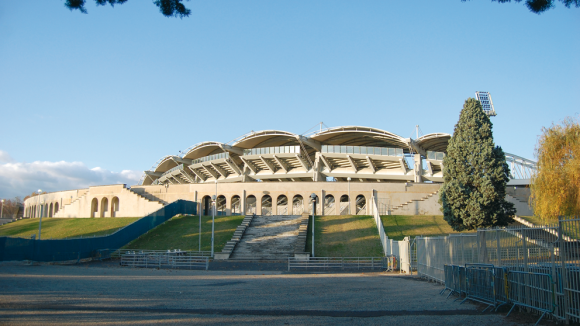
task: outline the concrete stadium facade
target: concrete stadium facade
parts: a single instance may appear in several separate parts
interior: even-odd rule
[[[145,171],[139,185],[128,187],[124,185],[96,186],[78,190],[55,192],[30,198],[25,201],[25,217],[70,217],[127,217],[144,216],[177,199],[199,202],[203,214],[209,214],[213,195],[217,199],[215,205],[219,214],[296,215],[312,210],[311,194],[316,194],[316,215],[343,215],[368,214],[367,207],[374,190],[382,214],[415,215],[441,215],[437,192],[443,180],[443,161],[450,135],[443,133],[428,134],[415,139],[402,137],[381,129],[356,126],[347,126],[324,129],[307,135],[299,135],[284,131],[270,130],[249,133],[229,143],[203,142],[190,147],[179,155],[169,155],[162,158],[150,170]],[[527,204],[529,179],[536,163],[508,153],[507,159],[513,169],[507,199],[515,204],[519,215],[532,214]]]

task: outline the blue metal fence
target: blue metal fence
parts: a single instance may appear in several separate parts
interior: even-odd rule
[[[184,200],[178,200],[165,206],[157,211],[142,218],[122,228],[111,235],[89,238],[40,240],[20,238],[4,237],[0,237],[0,261],[19,261],[26,260],[46,262],[51,261],[61,261],[78,260],[97,256],[97,250],[108,249],[118,249],[176,215],[181,214],[197,214],[197,203]]]

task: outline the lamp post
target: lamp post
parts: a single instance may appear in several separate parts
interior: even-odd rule
[[[351,206],[350,189],[350,185],[351,177],[349,177],[347,178],[348,184],[348,213],[349,215],[352,214],[351,210]]]
[[[212,211],[212,227],[211,246],[211,256],[213,259],[214,255],[214,237],[215,225],[216,201],[216,197],[215,194],[212,198],[212,202],[214,206],[214,208]]]
[[[3,204],[5,201],[3,198],[1,201],[2,205],[0,211],[0,219],[4,218],[3,217]]]
[[[202,202],[200,199],[199,212],[199,246],[200,256],[201,254],[201,232],[202,214]]]
[[[217,179],[213,182],[215,182],[215,192],[214,201],[216,201],[215,204],[216,216],[217,214],[217,186],[218,182]]]
[[[40,241],[41,237],[41,231],[42,213],[42,206],[40,206],[39,213],[40,218],[39,223],[39,231],[38,238]],[[37,204],[41,203],[40,202],[40,196],[42,191],[40,188],[38,191],[38,195]]]
[[[316,194],[314,193],[312,193],[310,197],[311,197],[312,203],[312,247],[312,257],[314,257],[315,247],[315,242],[314,244],[315,238],[315,220],[314,222],[315,216],[315,212],[316,198]]]

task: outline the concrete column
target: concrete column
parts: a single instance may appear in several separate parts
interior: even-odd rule
[[[201,209],[201,204],[198,200],[198,194],[197,190],[195,191],[194,192],[194,202],[196,202],[198,206],[197,209],[197,214],[195,215],[199,215],[199,213]]]
[[[260,193],[254,196],[256,196],[256,215],[261,215],[262,213],[262,197],[266,194]]]
[[[247,191],[243,190],[240,199],[240,203],[241,215],[246,215],[246,192]]]
[[[356,205],[356,202],[352,200],[352,193],[349,195],[347,192],[348,199],[348,203],[349,205],[347,209],[348,215],[354,215],[353,211],[355,210],[355,207],[352,206]]]
[[[325,214],[325,198],[326,192],[323,190],[321,190],[321,194],[319,203],[320,205],[320,215],[324,216]]]
[[[414,162],[415,160],[414,167],[414,182],[419,183],[423,182],[422,181],[422,172],[423,174],[422,165],[422,159],[420,154],[415,154],[414,157]]]

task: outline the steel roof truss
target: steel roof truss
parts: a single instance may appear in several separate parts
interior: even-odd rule
[[[226,160],[226,164],[234,171],[232,172],[236,173],[239,177],[242,173],[239,167],[235,163],[230,160]]]
[[[405,162],[403,158],[400,158],[399,161],[401,168],[401,169],[405,175],[407,172],[407,168]]]
[[[333,169],[332,166],[324,156],[324,155],[320,154],[322,155],[319,155],[321,160],[325,166],[326,166],[330,173]]]
[[[355,174],[356,172],[357,174],[358,169],[354,161],[350,155],[348,155],[346,156]]]
[[[299,154],[295,154],[295,158],[296,157],[298,161],[305,170],[307,171],[309,170],[307,165],[305,161],[301,158]]]
[[[202,164],[202,167],[212,176],[213,176],[217,181],[218,177],[217,173],[210,168],[210,166],[207,166]]]
[[[366,159],[371,170],[372,170],[373,174],[376,173],[376,169],[374,165],[372,160],[371,160],[369,156],[366,156]]]
[[[211,166],[221,175],[225,178],[227,178],[227,172],[225,171],[220,167],[214,163],[212,162],[210,162]]]
[[[275,161],[286,174],[288,171],[288,169],[285,163],[279,158],[275,155],[273,155],[273,157]]]
[[[276,168],[268,161],[260,155],[259,157],[260,159],[269,170],[273,173],[277,172],[276,171]]]
[[[198,172],[194,169],[190,167],[190,171],[191,171],[199,178],[200,178],[204,183],[207,178],[202,173]]]
[[[257,169],[253,166],[249,160],[247,160],[244,158],[240,156],[240,158],[245,164],[245,166],[249,168],[253,173],[253,174],[257,174]]]

